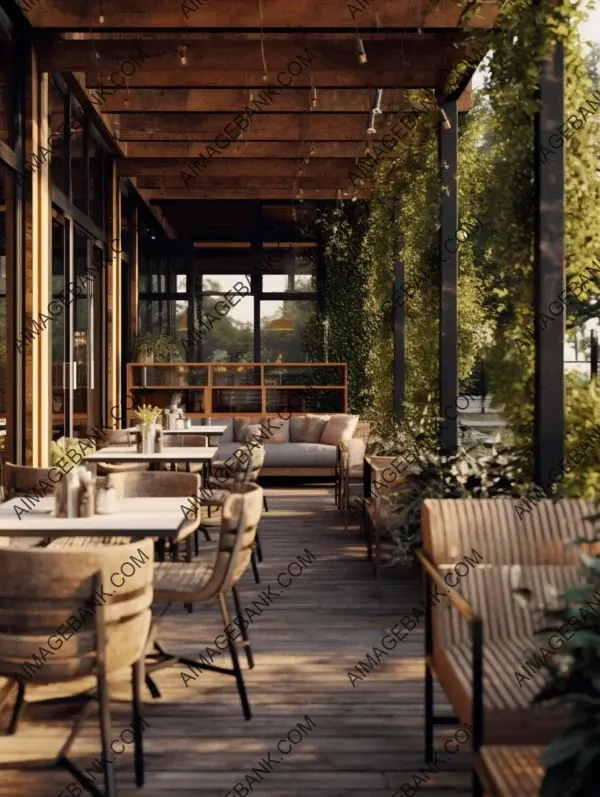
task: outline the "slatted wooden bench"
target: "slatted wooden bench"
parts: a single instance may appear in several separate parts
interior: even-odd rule
[[[581,581],[581,568],[575,565],[479,565],[460,581],[455,592],[449,589],[444,577],[450,575],[450,586],[458,580],[453,566],[435,568],[419,553],[427,575],[426,620],[426,758],[431,761],[433,753],[433,725],[459,721],[472,723],[473,729],[473,749],[478,751],[484,740],[491,745],[547,744],[570,722],[567,709],[532,706],[532,701],[544,682],[542,670],[544,657],[539,655],[540,645],[553,652],[548,643],[549,634],[537,638],[535,632],[546,624],[545,617],[528,606],[522,607],[514,598],[515,587],[528,587],[533,593],[532,606],[548,605],[549,590],[559,595]],[[458,719],[434,715],[433,677],[438,680]],[[527,668],[528,679],[517,680],[514,672],[524,672],[523,667],[528,660],[537,666]],[[438,598],[434,600],[436,586]]]
[[[539,761],[544,748],[530,745],[521,747],[507,746],[484,746],[481,750],[476,762],[476,770],[485,791],[491,797],[539,797],[543,773],[543,768]]]
[[[514,675],[540,646],[533,632],[543,625],[543,617],[533,617],[531,609],[520,609],[512,592],[517,585],[531,588],[540,604],[548,603],[543,584],[552,584],[559,594],[580,580],[578,549],[565,547],[565,541],[588,535],[591,529],[584,519],[595,511],[590,501],[574,500],[555,502],[544,499],[520,520],[514,509],[518,499],[426,500],[422,508],[423,550],[417,554],[424,569],[427,607],[426,625],[425,726],[427,759],[433,756],[433,725],[451,722],[452,718],[435,717],[433,701],[433,677],[437,677],[458,718],[473,723],[473,747],[477,751],[484,741],[490,744],[547,743],[566,723],[565,715],[555,710],[550,718],[543,707],[532,709],[530,703],[542,683],[541,676],[519,684]],[[482,562],[457,584],[457,591],[449,590],[444,578],[466,556],[473,558],[473,550],[482,557]],[[435,607],[431,595],[434,585],[444,594]],[[517,564],[521,572],[520,585],[515,580]],[[458,579],[452,574],[452,587]]]

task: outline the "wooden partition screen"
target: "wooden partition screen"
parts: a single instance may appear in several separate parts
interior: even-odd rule
[[[164,408],[170,405],[175,396],[190,417],[276,415],[280,412],[296,414],[309,412],[320,413],[347,413],[347,363],[129,363],[127,367],[128,391],[136,405],[149,404]],[[128,418],[133,420],[133,411]]]

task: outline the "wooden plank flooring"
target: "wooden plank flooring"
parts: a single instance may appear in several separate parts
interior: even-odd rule
[[[268,797],[390,797],[415,774],[423,780],[419,791],[434,797],[467,797],[470,793],[470,754],[460,751],[439,773],[423,775],[423,648],[423,627],[417,627],[366,677],[352,686],[347,674],[422,597],[414,573],[386,571],[383,598],[376,598],[374,580],[355,526],[345,531],[329,488],[317,486],[268,489],[269,512],[264,515],[260,528],[265,560],[260,566],[262,584],[256,585],[249,570],[243,577],[240,591],[246,607],[270,584],[273,601],[250,626],[256,666],[250,671],[242,659],[254,719],[244,721],[234,679],[205,671],[185,686],[179,666],[155,674],[163,696],[155,701],[146,693],[145,718],[146,785],[140,791],[134,786],[131,746],[116,759],[119,797],[231,797],[259,793]],[[24,762],[52,758],[65,740],[74,711],[58,713],[56,705],[29,705],[17,736],[1,738],[0,762],[12,768],[0,772],[0,797],[66,797],[72,778],[63,770],[25,771]],[[219,634],[219,611],[215,606],[197,607],[191,616],[178,606],[160,620],[159,639],[167,649],[195,656]],[[81,768],[90,767],[99,750],[97,723],[93,715],[73,750],[73,758]],[[307,548],[315,557],[285,590],[275,579]],[[315,726],[283,755],[276,747],[299,722],[309,729],[308,716]],[[129,705],[116,702],[112,706],[113,739],[130,723]],[[110,686],[116,701],[130,694],[126,674]],[[261,774],[259,761],[270,753],[274,770]],[[440,745],[455,732],[448,726],[439,730]],[[438,706],[447,705],[438,689]],[[50,692],[37,690],[40,697]]]

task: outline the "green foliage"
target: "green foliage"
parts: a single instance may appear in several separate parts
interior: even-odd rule
[[[565,118],[576,113],[593,91],[590,72],[582,51],[577,28],[583,14],[583,2],[554,4],[544,0],[528,14],[506,4],[499,33],[494,34],[489,76],[485,85],[485,98],[478,99],[469,117],[463,141],[470,139],[471,156],[460,163],[469,164],[469,185],[476,189],[460,198],[468,212],[483,220],[475,245],[486,286],[485,306],[494,322],[494,342],[486,361],[486,370],[491,380],[495,406],[503,406],[503,414],[510,425],[517,445],[531,448],[533,428],[533,346],[516,345],[516,340],[529,340],[534,327],[533,278],[535,212],[533,152],[535,114],[538,107],[535,95],[541,61],[558,35],[564,41],[566,82],[565,93]],[[597,154],[595,124],[588,117],[585,125],[565,143],[565,246],[567,281],[574,280],[586,270],[600,253],[600,228],[597,222],[597,209],[600,199],[600,184],[596,176]],[[582,427],[576,406],[577,394],[571,395],[574,383],[567,381],[567,437],[574,441]],[[589,300],[595,289],[590,282],[577,302],[570,302],[567,308],[567,327],[590,311]],[[565,479],[565,487],[588,492],[595,480],[592,465],[582,464],[580,479]],[[547,154],[548,161],[560,156],[560,148]],[[540,41],[538,28],[547,33]]]
[[[323,251],[326,268],[324,295],[327,319],[329,323],[327,356],[329,362],[348,362],[349,411],[366,416],[372,404],[372,390],[366,371],[371,349],[375,344],[379,329],[375,312],[377,308],[373,300],[373,264],[365,243],[368,207],[365,203],[348,203],[316,212],[313,224],[313,233]],[[324,318],[315,312],[307,323],[305,337],[308,359],[312,361],[325,361]]]
[[[520,464],[521,457],[513,453],[499,454],[494,450],[486,454],[459,446],[456,454],[450,455],[439,454],[433,449],[424,447],[415,439],[413,452],[405,479],[401,482],[397,491],[390,497],[392,514],[388,522],[388,529],[395,544],[393,560],[407,564],[412,561],[414,550],[422,545],[421,522],[421,508],[423,501],[429,498],[447,499],[452,498],[487,498],[501,495],[518,496],[526,489],[525,478]]]
[[[134,335],[132,342],[132,353],[134,358],[145,357],[152,353],[155,362],[170,362],[182,359],[175,339],[164,333],[157,335],[147,332]]]
[[[568,590],[559,600],[560,608],[546,607],[543,612],[548,621],[542,630],[546,638],[556,632],[563,645],[559,653],[543,661],[549,677],[533,702],[547,704],[554,709],[561,705],[571,711],[572,723],[553,740],[543,753],[542,762],[546,768],[540,797],[562,797],[570,787],[569,797],[592,797],[598,793],[598,778],[600,774],[600,616],[596,611],[600,598],[600,558],[590,556],[579,550],[583,566],[581,583]],[[575,544],[600,542],[600,528],[588,536],[579,540]],[[559,634],[559,630],[571,618],[572,627],[576,629],[569,638]],[[530,602],[532,594],[527,588],[518,591]],[[600,519],[597,514],[591,521]]]

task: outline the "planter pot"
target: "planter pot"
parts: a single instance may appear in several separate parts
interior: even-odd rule
[[[159,427],[155,424],[151,424],[149,425],[141,425],[138,432],[137,451],[144,454],[156,452],[156,434]]]

